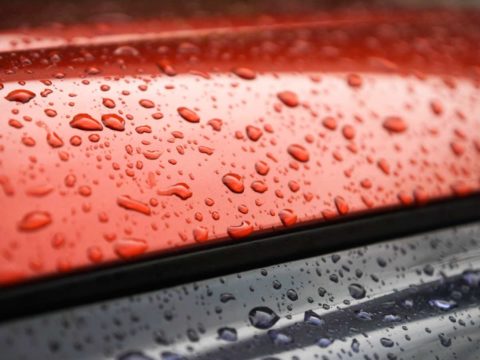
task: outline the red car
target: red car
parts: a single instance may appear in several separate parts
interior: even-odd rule
[[[31,343],[57,348],[37,332],[32,343],[10,341],[19,317],[75,307],[91,315],[96,311],[85,304],[156,290],[161,295],[170,288],[232,273],[283,263],[301,278],[301,266],[289,262],[317,256],[324,262],[329,253],[476,221],[480,219],[480,67],[480,11],[470,4],[441,5],[429,1],[428,6],[342,2],[320,5],[313,1],[245,1],[225,3],[191,1],[178,3],[85,1],[3,3],[0,37],[0,106],[3,116],[0,134],[0,315],[6,320],[0,327],[0,346],[13,360],[44,354]],[[147,359],[155,345],[162,359],[197,358],[258,358],[276,355],[269,345],[251,345],[265,350],[245,352],[233,345],[226,356],[211,339],[182,355],[167,348],[184,346],[180,335],[175,340],[145,344],[135,339],[138,350],[82,353],[52,351],[41,358],[98,358]],[[289,311],[305,314],[304,322],[323,324],[319,309],[329,310],[309,296],[299,296],[300,289],[283,288],[285,298],[296,303]],[[290,347],[281,357],[296,356],[292,349],[301,349],[310,359],[308,328],[293,336],[274,329],[264,336],[268,344],[284,343]],[[238,317],[250,327],[264,330],[288,316],[281,308],[269,313],[260,305]],[[372,300],[395,289],[368,290],[361,276],[354,282],[333,273],[325,276],[335,285],[344,281],[353,301]],[[394,268],[386,259],[379,266],[406,272],[409,265],[428,266],[430,260],[417,260],[430,251],[442,259],[449,252],[424,249],[419,253],[412,252]],[[473,263],[464,264],[455,257],[458,271],[445,277],[450,287],[464,280],[474,288],[478,283]],[[311,341],[321,349],[328,348],[334,339],[352,336],[333,323],[331,330]],[[187,326],[194,316],[171,323],[172,332],[186,326],[186,342],[198,343],[201,331]],[[219,338],[237,344],[231,319],[217,334]],[[453,309],[448,299],[430,299],[425,309]],[[476,257],[477,245],[459,240],[458,252]],[[192,295],[184,294],[189,300],[176,299],[180,308],[191,309]],[[360,266],[357,257],[345,251],[341,260]],[[368,247],[386,255],[390,249],[382,244]],[[476,239],[478,232],[460,227],[458,231]],[[425,282],[421,277],[408,276],[410,285]],[[234,299],[247,296],[236,283]],[[379,326],[361,330],[366,333],[386,330]],[[351,342],[354,357],[365,355]],[[47,331],[59,337],[60,329],[53,326]],[[413,311],[415,322],[426,310]],[[279,289],[262,292],[268,299]],[[393,348],[386,339],[380,348]],[[305,278],[316,290],[319,283]],[[475,294],[463,306],[475,303]],[[206,333],[215,325],[203,325]],[[113,322],[114,313],[104,317]],[[231,311],[240,312],[240,303]]]

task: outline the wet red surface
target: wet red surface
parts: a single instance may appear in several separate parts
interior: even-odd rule
[[[142,28],[139,23],[74,25],[23,30],[4,30],[0,35],[0,107],[2,114],[0,137],[0,284],[4,285],[35,278],[207,243],[214,241],[237,241],[256,233],[371,211],[379,211],[477,192],[480,188],[480,134],[479,67],[480,15],[476,13],[428,12],[365,13],[347,16],[255,19],[238,19],[226,22],[209,19],[186,24],[150,22]]]

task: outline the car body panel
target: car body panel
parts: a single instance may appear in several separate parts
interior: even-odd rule
[[[213,242],[237,241],[251,235],[348,216],[394,209],[478,192],[480,185],[480,136],[477,45],[480,35],[477,12],[426,11],[339,16],[327,22],[293,17],[273,18],[263,25],[254,20],[216,27],[206,18],[203,27],[166,31],[157,23],[148,35],[134,30],[139,23],[113,26],[114,31],[79,37],[86,25],[67,25],[50,44],[50,27],[26,30],[26,45],[8,42],[15,30],[2,30],[3,44],[0,106],[4,115],[0,139],[0,167],[1,201],[0,284],[4,285],[182,249],[194,249]]]
[[[26,319],[3,323],[0,327],[0,345],[5,359],[119,359],[124,360],[179,359],[307,359],[343,356],[354,358],[451,359],[457,356],[475,360],[480,344],[478,328],[479,269],[480,261],[478,246],[480,239],[480,223],[475,223],[406,237],[339,252],[276,265],[169,288],[55,312]]]

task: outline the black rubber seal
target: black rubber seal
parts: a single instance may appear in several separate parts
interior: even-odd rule
[[[400,237],[480,220],[480,194],[469,197],[442,201],[423,206],[391,211],[379,214],[370,214],[329,223],[313,224],[288,231],[265,234],[239,242],[224,242],[193,250],[192,249],[129,263],[124,263],[63,276],[45,279],[7,288],[0,290],[0,321],[37,314],[48,311],[90,303],[122,296],[126,296],[246,270],[319,255]]]

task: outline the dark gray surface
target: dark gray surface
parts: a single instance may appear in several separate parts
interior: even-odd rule
[[[0,328],[0,359],[120,359],[124,360],[159,359],[180,359],[177,354],[189,359],[325,359],[478,359],[480,340],[480,274],[474,271],[480,268],[480,223],[448,229],[351,250],[227,276],[163,290],[2,324]],[[270,329],[260,329],[252,326],[252,322],[264,328],[274,322],[275,315],[261,317],[265,307],[274,311],[280,318]],[[318,314],[317,325],[305,322],[309,309]],[[225,327],[223,340],[217,331]]]

